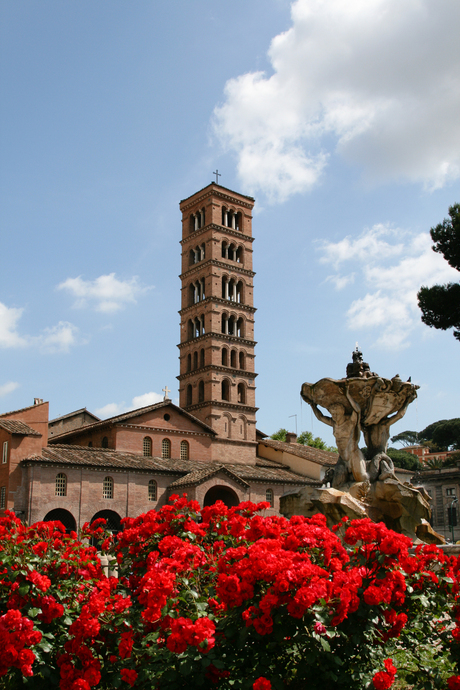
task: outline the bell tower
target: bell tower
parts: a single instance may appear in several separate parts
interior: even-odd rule
[[[255,464],[256,453],[255,360],[252,252],[252,211],[255,200],[225,188],[216,183],[212,183],[180,203],[182,215],[182,253],[180,329],[180,365],[179,386],[180,406],[213,428],[217,434],[212,447],[212,460]]]

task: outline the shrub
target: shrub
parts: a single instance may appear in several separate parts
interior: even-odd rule
[[[124,519],[124,530],[114,539],[104,533],[101,525],[85,526],[83,535],[102,541],[101,548],[116,563],[118,578],[103,575],[95,549],[67,534],[59,523],[40,523],[26,528],[11,514],[0,521],[0,687],[58,688],[68,690],[127,688],[253,690],[289,690],[334,688],[383,690],[402,680],[415,688],[460,688],[459,662],[460,612],[457,561],[434,546],[417,546],[414,550],[411,540],[369,520],[344,521],[335,532],[327,528],[324,516],[263,517],[257,513],[269,505],[245,503],[229,510],[221,503],[200,510],[197,503],[173,496],[172,504],[132,519]]]

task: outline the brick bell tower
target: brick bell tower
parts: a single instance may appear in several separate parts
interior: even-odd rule
[[[181,320],[179,393],[180,406],[213,428],[218,434],[212,445],[212,459],[224,462],[254,464],[256,456],[256,425],[254,351],[254,324],[252,250],[252,213],[254,199],[229,190],[215,183],[211,184],[181,202],[182,224]]]

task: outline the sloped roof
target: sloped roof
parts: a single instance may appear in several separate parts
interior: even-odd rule
[[[49,420],[49,424],[69,418],[77,415],[82,413],[86,413],[92,417],[97,421],[102,421],[98,417],[89,411],[85,408],[81,408],[81,409],[71,412],[61,416],[55,418],[51,420]]]
[[[9,417],[10,415],[14,415],[35,408],[39,407],[41,405],[47,404],[47,400],[43,402],[39,403],[34,403],[34,404],[21,409],[8,412],[0,414],[0,418],[5,417]]]
[[[327,451],[296,443],[290,443],[274,440],[269,438],[265,438],[259,441],[259,444],[281,451],[295,455],[317,464],[325,466],[331,466],[335,465],[339,457],[337,453],[331,451]]]
[[[217,434],[211,427],[181,408],[175,405],[168,399],[155,404],[150,405],[140,408],[103,420],[72,430],[64,432],[53,437],[49,442],[53,444],[58,443],[62,440],[80,433],[87,433],[90,431],[95,430],[112,425],[119,424],[152,411],[166,407],[171,407],[180,414],[184,416],[203,428],[206,433],[210,433],[215,436]]]
[[[190,462],[173,459],[164,459],[157,457],[145,457],[139,454],[127,453],[109,449],[93,448],[63,444],[54,444],[43,449],[41,455],[35,455],[24,458],[23,463],[31,462],[76,465],[91,467],[102,467],[132,470],[148,470],[153,472],[182,473],[190,471]]]
[[[35,430],[28,425],[21,421],[16,420],[2,419],[0,417],[0,427],[12,434],[18,435],[29,436],[36,436],[40,437],[43,435],[41,433]]]
[[[205,480],[221,472],[228,475],[230,479],[232,479],[238,483],[248,487],[249,485],[235,472],[234,472],[224,465],[218,465],[214,463],[210,466],[206,466],[206,467],[193,470],[186,475],[174,481],[169,487],[177,487],[201,483]]]
[[[108,468],[175,475],[180,475],[183,480],[178,484],[174,481],[173,486],[202,482],[207,476],[223,471],[234,477],[235,481],[246,483],[250,480],[254,481],[300,485],[308,483],[305,477],[294,472],[282,466],[264,467],[239,464],[233,464],[175,459],[164,459],[157,457],[145,457],[141,455],[108,449],[54,444],[43,449],[41,455],[36,454],[23,459],[24,465],[29,463],[85,466],[89,468]]]

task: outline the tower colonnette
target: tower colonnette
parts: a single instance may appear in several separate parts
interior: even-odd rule
[[[252,236],[252,213],[254,199],[227,189],[215,183],[211,184],[180,203],[182,215],[182,238],[181,301],[179,394],[180,406],[213,428],[218,435],[213,444],[213,460],[254,464],[256,456],[255,358],[253,289]]]

